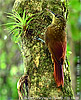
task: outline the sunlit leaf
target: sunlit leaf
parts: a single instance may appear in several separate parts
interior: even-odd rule
[[[5,69],[6,67],[6,63],[2,62],[1,65],[1,69]]]

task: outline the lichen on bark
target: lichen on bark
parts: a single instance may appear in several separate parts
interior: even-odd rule
[[[70,66],[65,61],[64,68],[64,85],[63,89],[62,87],[57,88],[56,84],[54,80],[53,74],[54,66],[51,60],[51,56],[48,50],[48,49],[45,44],[40,41],[36,40],[36,37],[39,37],[43,39],[44,41],[44,37],[45,31],[48,25],[50,25],[52,18],[52,16],[47,12],[46,12],[45,8],[47,8],[51,10],[57,14],[62,14],[63,12],[62,2],[59,0],[16,0],[13,7],[13,10],[15,10],[20,14],[22,14],[23,10],[26,9],[27,13],[35,14],[34,18],[35,19],[31,21],[29,25],[29,29],[33,31],[28,33],[24,33],[25,35],[21,37],[21,44],[20,44],[22,49],[21,50],[23,55],[24,67],[24,74],[27,74],[29,76],[30,82],[29,93],[29,97],[49,97],[53,98],[58,97],[68,97],[73,98],[73,93],[71,83],[70,72],[69,68]]]

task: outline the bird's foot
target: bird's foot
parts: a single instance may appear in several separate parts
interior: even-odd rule
[[[19,98],[19,100],[24,100],[25,95],[26,96],[28,99],[28,75],[23,75],[19,80],[17,83],[17,87]],[[27,91],[27,96],[24,94],[26,94]],[[25,91],[26,88],[26,92]]]
[[[34,40],[37,40],[43,42],[41,43],[45,43],[46,42],[42,39],[38,37],[34,37]]]

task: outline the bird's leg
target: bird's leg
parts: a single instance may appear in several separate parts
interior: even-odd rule
[[[19,80],[17,84],[17,88],[19,97],[19,100],[24,100],[25,92],[24,88],[24,84],[25,84],[27,95],[27,99],[28,97],[28,89],[27,91],[28,87],[28,75],[23,75]],[[24,96],[23,97],[23,95],[24,95]]]

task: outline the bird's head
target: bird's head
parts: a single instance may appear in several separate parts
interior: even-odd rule
[[[45,8],[47,11],[51,13],[53,17],[52,20],[52,24],[56,24],[62,27],[65,27],[66,26],[66,22],[65,18],[61,15],[53,13],[53,12],[46,8]]]

